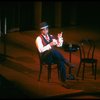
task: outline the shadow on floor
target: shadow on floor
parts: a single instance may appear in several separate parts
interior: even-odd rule
[[[28,68],[22,64],[18,62],[13,61],[9,59],[6,59],[2,61],[1,64],[5,67],[9,68],[22,73],[25,74],[30,73],[34,73],[34,71],[30,68]]]
[[[15,84],[14,83],[14,82],[7,80],[4,76],[0,75],[0,98],[28,98],[30,97],[26,94],[25,94],[23,90]]]

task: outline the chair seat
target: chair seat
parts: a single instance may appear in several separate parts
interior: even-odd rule
[[[37,53],[39,58],[40,65],[40,69],[38,77],[39,82],[40,80],[41,75],[43,67],[43,66],[47,65],[48,73],[48,83],[51,77],[51,69],[57,68],[58,72],[58,78],[59,80],[59,75],[60,75],[58,66],[56,61],[46,62],[45,63],[43,59],[42,61],[41,55],[37,48],[36,46]],[[56,67],[52,67],[52,65],[56,65]]]
[[[82,59],[81,62],[88,63],[96,63],[97,61],[97,59],[94,59],[90,58],[92,59],[86,58],[84,59]]]

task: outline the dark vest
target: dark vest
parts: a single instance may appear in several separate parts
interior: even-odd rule
[[[52,43],[53,38],[54,40],[55,38],[49,34],[48,35],[50,40],[48,41],[45,39],[43,35],[40,35],[40,36],[42,40],[43,46],[45,46],[49,44],[51,41]],[[47,54],[49,53],[49,51],[52,51],[50,50],[48,51],[48,50],[40,54],[41,58],[42,57]],[[52,46],[52,50],[54,49]],[[43,58],[42,59],[43,61]]]
[[[51,37],[49,33],[48,35],[50,40],[48,41],[45,39],[43,35],[40,35],[40,36],[42,40],[43,45],[45,46],[51,42],[52,42],[53,37],[52,36]]]

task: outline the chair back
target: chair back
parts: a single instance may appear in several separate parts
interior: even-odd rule
[[[94,58],[95,45],[95,42],[91,39],[85,39],[81,41],[80,44],[80,59],[85,59],[83,58],[92,59]]]
[[[40,65],[41,64],[44,63],[42,61],[41,54],[35,44],[36,51],[38,55]]]

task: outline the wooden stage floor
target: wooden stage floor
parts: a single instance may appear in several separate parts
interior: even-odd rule
[[[97,73],[97,78],[98,79],[94,80],[92,75],[91,74],[91,69],[89,66],[85,74],[85,80],[81,80],[81,73],[79,77],[74,76],[77,79],[73,80],[68,80],[68,82],[66,84],[62,85],[57,76],[57,70],[55,69],[52,70],[52,74],[50,82],[48,84],[47,77],[47,70],[45,66],[44,68],[41,76],[41,80],[40,81],[36,80],[38,79],[39,67],[39,61],[38,56],[36,52],[35,45],[35,39],[37,35],[39,35],[38,31],[34,31],[16,32],[11,32],[7,33],[6,39],[6,60],[0,62],[0,74],[7,80],[4,84],[4,88],[2,88],[3,81],[1,79],[0,82],[1,82],[0,87],[3,89],[0,89],[0,93],[2,93],[2,95],[0,95],[0,98],[61,98],[67,98],[71,99],[82,98],[99,99],[100,89],[100,42],[100,33],[91,30],[72,28],[67,28],[63,29],[51,29],[51,32],[55,35],[57,35],[58,32],[62,31],[64,32],[63,37],[64,37],[64,41],[69,42],[76,43],[83,38],[91,38],[95,40],[96,44],[96,48],[95,55],[98,60]],[[79,63],[79,53],[77,52],[72,54],[72,62],[76,65],[72,72],[75,76]],[[58,49],[62,53],[64,57],[68,59],[69,58],[69,54],[65,52],[60,48]],[[3,48],[4,50],[2,39],[0,42],[0,54],[3,54]],[[12,82],[9,84],[7,84],[7,82]],[[12,95],[13,92],[13,97]],[[11,88],[11,92],[10,90]]]

